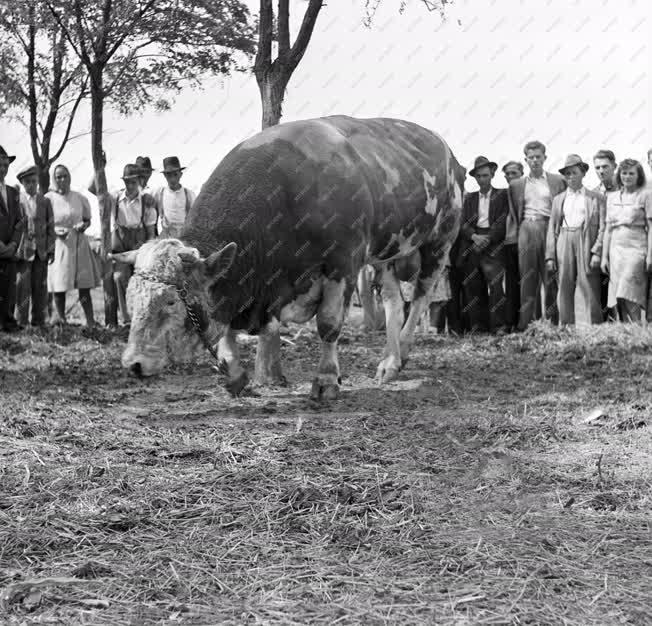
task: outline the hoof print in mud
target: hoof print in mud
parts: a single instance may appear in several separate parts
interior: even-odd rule
[[[229,393],[233,397],[239,397],[249,382],[249,378],[246,372],[243,372],[243,374],[237,378],[226,383],[225,387]]]
[[[339,385],[330,383],[331,384],[321,384],[318,380],[314,380],[312,384],[311,396],[311,400],[324,401],[336,400],[339,396]]]

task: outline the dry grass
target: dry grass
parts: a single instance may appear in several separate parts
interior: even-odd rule
[[[500,339],[423,337],[400,381],[378,390],[371,381],[382,339],[363,340],[350,330],[343,340],[341,363],[347,375],[341,399],[325,407],[306,400],[315,351],[311,332],[285,348],[286,371],[294,384],[288,389],[262,390],[235,403],[217,385],[207,358],[196,367],[176,366],[162,378],[143,383],[127,378],[118,368],[122,338],[103,331],[87,336],[78,328],[0,339],[0,372],[2,388],[0,527],[0,582],[5,624],[112,624],[371,623],[506,624],[651,624],[652,497],[650,361],[651,330],[609,326],[565,332],[538,323],[525,334]],[[608,416],[590,427],[581,420],[596,405]]]

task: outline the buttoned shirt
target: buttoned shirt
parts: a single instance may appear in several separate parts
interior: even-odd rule
[[[485,194],[479,192],[478,211],[478,215],[477,228],[489,228],[489,207],[490,203],[491,189]]]
[[[137,227],[144,223],[145,226],[152,226],[156,225],[157,219],[157,213],[154,206],[146,207],[143,216],[142,193],[140,190],[133,198],[128,198],[124,189],[117,194],[117,210],[114,216],[116,223],[120,226],[131,228]]]
[[[4,183],[0,183],[0,193],[2,197],[2,199],[4,203],[4,207],[8,207],[6,184]]]
[[[551,213],[552,199],[545,170],[541,177],[535,178],[531,174],[526,177],[524,192],[524,218],[526,219],[546,217],[549,218]]]
[[[575,191],[569,187],[566,192],[563,206],[564,226],[571,228],[581,227],[585,219],[585,190],[583,186],[579,190]]]
[[[190,190],[182,186],[177,190],[173,190],[166,186],[161,192],[161,207],[159,207],[159,211],[162,215],[164,223],[171,224],[184,224],[186,217],[186,205],[190,206],[194,203],[195,197],[194,193]]]
[[[615,183],[610,184],[608,188],[605,186],[604,182],[602,182],[593,190],[601,194],[606,196],[607,193],[612,191],[616,189],[616,187]]]

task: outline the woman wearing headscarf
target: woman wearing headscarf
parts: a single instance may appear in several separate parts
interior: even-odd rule
[[[87,327],[94,325],[94,316],[90,290],[100,285],[101,279],[100,270],[94,258],[87,238],[83,233],[90,226],[91,210],[87,198],[80,193],[70,189],[71,177],[68,168],[59,164],[54,171],[55,189],[50,191],[45,195],[50,199],[52,205],[56,238],[54,260],[48,273],[48,291],[53,292],[58,323],[66,323],[66,292],[75,289],[79,290],[79,300],[85,315]]]
[[[606,218],[601,267],[602,271],[609,274],[608,307],[617,307],[620,320],[630,322],[641,322],[641,310],[646,308],[648,275],[652,270],[652,197],[649,190],[645,190],[645,175],[642,165],[634,159],[626,159],[620,163],[616,176],[617,190],[607,193]]]

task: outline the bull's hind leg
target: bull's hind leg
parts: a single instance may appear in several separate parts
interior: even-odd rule
[[[420,247],[421,266],[416,283],[413,299],[408,317],[400,333],[400,349],[401,363],[405,366],[414,341],[414,336],[416,328],[429,303],[429,298],[435,283],[442,274],[447,251],[437,250],[434,245],[428,244]]]
[[[341,381],[337,352],[337,343],[353,289],[353,282],[344,278],[337,280],[325,278],[321,302],[316,313],[318,331],[322,344],[321,357],[317,374],[312,385],[311,398],[329,400],[337,398]]]
[[[265,385],[286,385],[287,381],[282,373],[281,362],[281,343],[279,330],[281,325],[275,317],[265,327],[259,335],[256,355],[254,380],[256,384]]]
[[[382,297],[386,319],[386,344],[383,358],[377,368],[376,381],[380,383],[387,383],[396,377],[401,367],[401,360],[399,339],[404,318],[403,301],[400,291],[400,286],[393,264],[389,264],[382,269]]]

